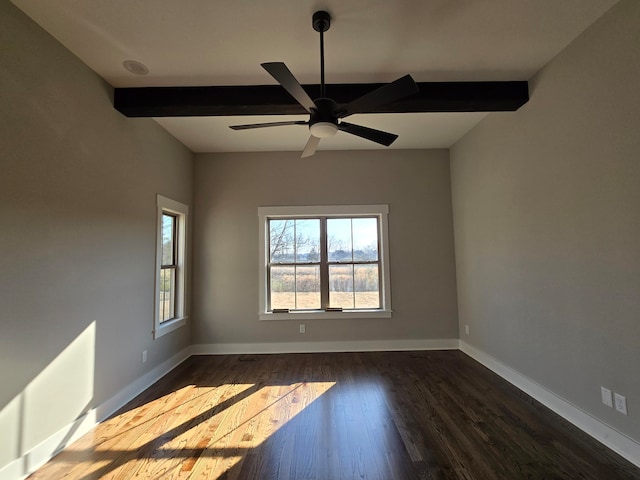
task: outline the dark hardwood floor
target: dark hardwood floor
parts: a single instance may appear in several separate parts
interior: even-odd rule
[[[183,364],[33,474],[30,479],[157,478],[166,479],[379,479],[383,480],[442,479],[591,479],[595,480],[640,479],[640,470],[603,446],[459,351],[197,356]]]

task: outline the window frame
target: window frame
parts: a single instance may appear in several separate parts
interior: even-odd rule
[[[259,229],[259,310],[258,315],[260,320],[292,320],[325,319],[388,318],[392,316],[390,285],[390,278],[388,238],[388,205],[381,204],[377,205],[344,205],[322,206],[286,206],[258,207]],[[323,217],[330,218],[353,218],[366,216],[378,218],[379,263],[381,271],[379,275],[380,301],[380,309],[352,309],[341,311],[311,310],[298,310],[285,313],[269,311],[269,283],[268,279],[269,249],[268,220],[292,218],[298,219]]]
[[[154,318],[153,338],[156,339],[185,325],[188,318],[186,311],[187,285],[187,234],[189,206],[158,194],[157,199],[156,259]],[[168,266],[163,265],[163,218],[165,214],[175,218],[174,231],[174,245],[175,265],[170,266],[175,272],[174,289],[172,295],[174,299],[174,317],[162,322],[160,318],[161,313],[160,304],[162,271]]]

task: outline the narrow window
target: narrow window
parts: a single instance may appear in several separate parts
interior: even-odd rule
[[[158,223],[158,230],[156,262],[156,300],[154,326],[154,339],[176,329],[186,323],[186,259],[188,206],[162,196],[158,195],[157,199]]]
[[[178,220],[177,215],[163,212],[162,217],[162,260],[160,276],[160,296],[158,309],[160,314],[159,322],[163,323],[176,317],[176,310],[175,306],[176,292],[177,254],[178,242],[176,237]]]

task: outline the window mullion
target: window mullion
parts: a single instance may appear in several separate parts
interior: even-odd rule
[[[294,263],[293,267],[294,275],[293,285],[294,295],[294,310],[298,310],[298,293],[297,289],[298,289],[297,273],[298,265]],[[295,259],[295,255],[294,253],[294,257]]]
[[[385,254],[382,250],[382,226],[380,223],[380,218],[376,218],[376,222],[378,235],[377,248],[378,253],[377,257],[378,273],[378,290],[379,304],[380,308],[388,308],[384,301],[383,288],[388,288],[388,286],[383,284],[383,267],[382,260],[381,256]]]
[[[351,283],[352,289],[352,304],[354,309],[356,306],[356,291],[355,274],[354,255],[353,232],[353,218],[350,218],[351,242],[351,248],[350,246],[351,254],[351,267],[352,285]]]
[[[266,230],[267,234],[265,239],[266,247],[266,271],[267,275],[266,277],[267,291],[271,292],[271,276],[272,260],[271,255],[272,247],[270,231],[271,231],[271,226],[270,221],[268,218],[266,221]],[[271,293],[267,294],[267,310],[271,312],[272,308]]]
[[[326,217],[321,217],[320,220],[320,283],[321,299],[321,309],[326,310],[329,306],[329,278],[328,255],[328,243],[327,234]]]
[[[297,288],[298,284],[297,271],[297,264],[298,260],[297,255],[297,220],[293,219],[293,260],[294,264],[293,268],[294,272],[293,286],[294,294],[294,310],[297,310],[298,306],[298,295]]]

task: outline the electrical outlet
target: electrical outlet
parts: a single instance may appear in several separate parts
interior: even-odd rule
[[[305,324],[300,324],[299,327],[299,332],[300,334],[304,334],[306,331],[306,329]]]
[[[615,404],[615,410],[625,415],[627,415],[627,413],[626,398],[623,396],[617,393],[614,394]]]
[[[612,392],[611,390],[604,387],[601,387],[601,391],[602,403],[607,406],[611,408],[613,408],[612,396]]]
[[[147,360],[147,352],[145,349],[142,353],[142,363],[145,363]]]
[[[470,329],[469,331],[469,326],[467,325],[465,325],[465,331],[466,335],[469,335]]]

